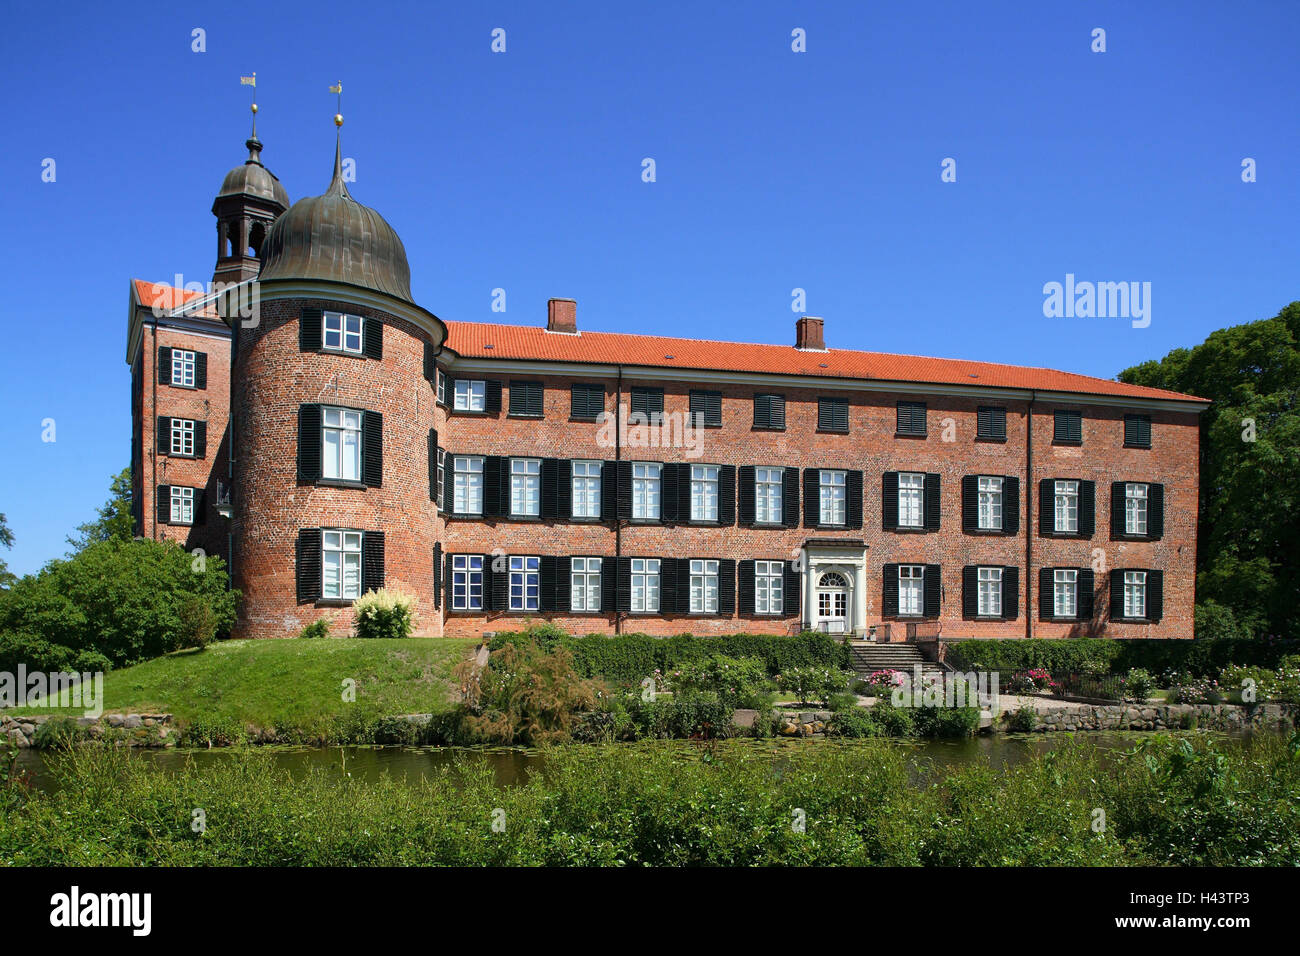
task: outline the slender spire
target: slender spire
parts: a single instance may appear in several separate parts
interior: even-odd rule
[[[246,163],[253,163],[261,165],[260,153],[263,145],[257,135],[256,126],[256,118],[258,110],[258,105],[256,101],[256,72],[248,76],[241,76],[241,85],[249,85],[252,89],[252,95],[250,108],[252,115],[252,126],[251,135],[245,144],[249,151],[249,157]]]
[[[330,92],[338,94],[338,110],[334,117],[334,123],[336,127],[336,149],[333,176],[327,193],[334,193],[351,199],[343,179],[341,157],[341,130],[344,120],[341,109],[342,84],[340,80],[339,83],[330,87]]]

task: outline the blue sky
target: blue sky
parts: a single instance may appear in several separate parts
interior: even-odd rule
[[[321,3],[186,5],[11,6],[0,42],[6,68],[5,229],[0,237],[7,347],[0,351],[1,508],[18,538],[8,564],[24,573],[65,552],[64,537],[106,499],[109,477],[129,461],[129,372],[124,360],[128,278],[210,280],[215,248],[211,202],[226,170],[242,162],[250,114],[239,74],[257,70],[264,159],[296,199],[324,191],[333,159],[332,82],[344,81],[344,153],[357,162],[353,196],[383,213],[406,242],[417,301],[445,319],[542,323],[547,296],[576,297],[583,328],[785,343],[793,340],[792,288],[806,289],[806,313],[825,316],[829,346],[1046,365],[1105,377],[1228,325],[1272,315],[1299,295],[1297,2],[780,3]],[[1124,318],[1044,318],[1042,286],[1070,273],[1082,280],[1151,282],[1151,326],[1137,330]],[[941,161],[956,159],[957,182],[940,182]],[[1258,182],[1241,182],[1243,158],[1257,161]],[[491,312],[492,289],[506,289],[506,314]],[[490,52],[492,29],[506,30],[506,53]],[[807,53],[791,51],[793,29],[806,30]],[[643,158],[655,159],[657,182],[641,181]],[[1106,53],[1091,52],[1095,27],[1106,29]],[[192,52],[192,29],[206,30],[206,52]],[[56,160],[56,182],[41,182],[44,158]],[[55,419],[55,442],[42,442],[42,420]]]

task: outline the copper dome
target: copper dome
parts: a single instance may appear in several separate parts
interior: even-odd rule
[[[289,208],[290,203],[286,189],[276,176],[263,165],[260,159],[262,144],[255,134],[245,143],[250,152],[249,158],[244,164],[228,171],[216,198],[240,195],[253,197],[277,203],[284,209]]]
[[[413,304],[410,288],[410,270],[403,244],[393,229],[376,211],[357,202],[350,196],[342,178],[340,153],[336,147],[334,177],[324,195],[300,199],[273,223],[262,250],[260,281],[288,279],[318,279],[342,282],[383,293]]]

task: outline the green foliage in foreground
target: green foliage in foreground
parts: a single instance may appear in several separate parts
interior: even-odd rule
[[[202,745],[240,742],[248,725],[277,732],[283,740],[366,740],[370,723],[383,716],[447,711],[451,705],[451,671],[476,642],[462,639],[299,639],[226,641],[200,651],[183,651],[104,675],[104,708],[112,712],[171,712],[186,731],[188,742]],[[344,680],[355,680],[356,702],[344,701]],[[62,712],[79,715],[79,710],[65,708]]]
[[[1216,677],[1224,667],[1233,664],[1276,668],[1283,656],[1298,651],[1296,642],[1260,640],[1247,638],[1212,640],[1120,640],[1093,638],[1034,639],[1013,638],[1001,640],[977,640],[955,641],[948,646],[946,661],[959,671],[996,670],[1007,673],[1035,668],[1045,668],[1050,674],[1089,673],[1089,667],[1097,667],[1097,673],[1122,674],[1135,667],[1157,674],[1169,671],[1185,671],[1200,677]]]
[[[153,770],[141,757],[112,750],[75,750],[55,764],[59,790],[33,795],[20,807],[0,810],[0,865],[846,865],[1294,865],[1300,862],[1300,767],[1295,744],[1276,737],[1224,742],[1158,737],[1127,756],[1102,757],[1088,745],[1065,740],[1060,749],[1014,769],[999,769],[986,763],[943,770],[911,758],[905,749],[873,741],[768,749],[740,742],[559,748],[525,786],[499,789],[487,764],[463,763],[418,786],[390,778],[371,784],[315,770],[296,778],[257,753],[235,754],[222,763],[170,772]],[[190,828],[196,806],[205,810],[206,832]],[[1094,833],[1097,808],[1105,810],[1105,829]]]

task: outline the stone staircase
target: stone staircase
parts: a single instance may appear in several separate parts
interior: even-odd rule
[[[947,669],[943,665],[926,660],[916,645],[908,643],[880,643],[861,641],[849,641],[852,668],[857,673],[864,676],[878,670],[893,669],[912,674],[915,666],[920,665],[924,675],[942,675]]]

